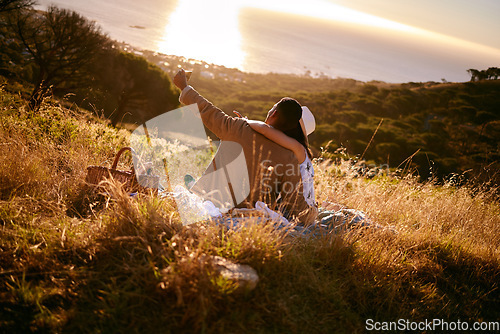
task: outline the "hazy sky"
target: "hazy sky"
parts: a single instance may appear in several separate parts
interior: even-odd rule
[[[330,2],[398,22],[470,41],[500,49],[500,0],[326,0]]]

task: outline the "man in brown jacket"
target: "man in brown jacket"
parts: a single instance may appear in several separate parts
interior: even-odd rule
[[[206,174],[220,167],[213,164],[221,153],[224,145],[230,146],[229,142],[238,143],[243,150],[250,188],[246,197],[240,203],[235,203],[237,208],[249,208],[254,207],[256,201],[261,201],[267,204],[271,209],[279,211],[289,220],[296,220],[305,225],[312,224],[318,213],[317,207],[312,207],[307,204],[303,195],[302,180],[298,162],[293,152],[275,143],[253,130],[245,119],[229,116],[211,103],[190,86],[188,86],[185,72],[182,68],[174,78],[174,84],[181,90],[180,101],[186,105],[197,104],[204,125],[217,136],[221,139],[222,143],[214,159],[205,173]],[[272,125],[274,118],[270,116],[276,107],[272,108],[265,122]],[[197,188],[196,183],[193,189]]]

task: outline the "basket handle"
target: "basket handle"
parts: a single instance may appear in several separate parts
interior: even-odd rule
[[[124,147],[120,149],[116,155],[115,159],[114,160],[111,168],[114,169],[116,169],[118,162],[120,157],[123,152],[128,151],[132,152],[132,151],[131,147]]]

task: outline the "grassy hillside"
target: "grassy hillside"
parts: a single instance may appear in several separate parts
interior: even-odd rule
[[[24,99],[1,90],[0,99],[0,331],[8,333],[46,332],[95,333],[262,332],[295,333],[314,332],[364,332],[366,320],[383,321],[441,319],[448,321],[498,321],[500,308],[498,282],[500,271],[500,207],[492,189],[474,188],[449,182],[440,187],[430,182],[419,183],[413,176],[399,177],[380,175],[368,180],[353,173],[349,160],[333,164],[326,155],[322,162],[316,161],[316,189],[320,203],[326,200],[364,211],[379,225],[392,228],[354,230],[340,235],[326,234],[311,238],[297,238],[275,230],[271,226],[251,224],[237,231],[227,231],[210,223],[183,227],[171,201],[149,196],[131,197],[114,184],[107,185],[107,193],[97,196],[87,191],[83,183],[86,166],[94,164],[110,164],[115,152],[127,143],[128,132],[116,129],[76,108],[66,109],[48,100],[36,115],[26,109]],[[216,275],[209,255],[217,255],[254,267],[260,278],[256,289],[246,294],[237,294],[229,282]],[[125,169],[130,161],[125,160],[121,168]]]

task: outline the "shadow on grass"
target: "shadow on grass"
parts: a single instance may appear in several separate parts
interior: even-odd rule
[[[341,236],[327,234],[316,238],[283,238],[270,228],[259,226],[233,231],[226,231],[219,227],[208,224],[186,227],[152,214],[158,209],[154,200],[121,203],[134,206],[113,210],[102,216],[104,229],[102,237],[96,239],[96,252],[76,248],[64,261],[77,264],[78,271],[61,283],[65,292],[49,294],[47,298],[18,299],[14,292],[2,299],[0,318],[1,332],[51,332],[55,330],[70,333],[150,332],[171,333],[225,333],[229,332],[260,333],[364,333],[366,320],[385,321],[439,319],[468,321],[497,320],[500,307],[500,293],[497,287],[500,268],[495,259],[481,258],[453,244],[429,240],[424,242],[405,236],[377,231],[354,232]],[[226,283],[217,278],[210,260],[210,255],[218,255],[255,267],[260,278],[256,290],[236,295]],[[35,289],[50,285],[51,274],[35,278],[27,275],[25,287]],[[44,311],[62,319],[59,323],[39,320]]]

